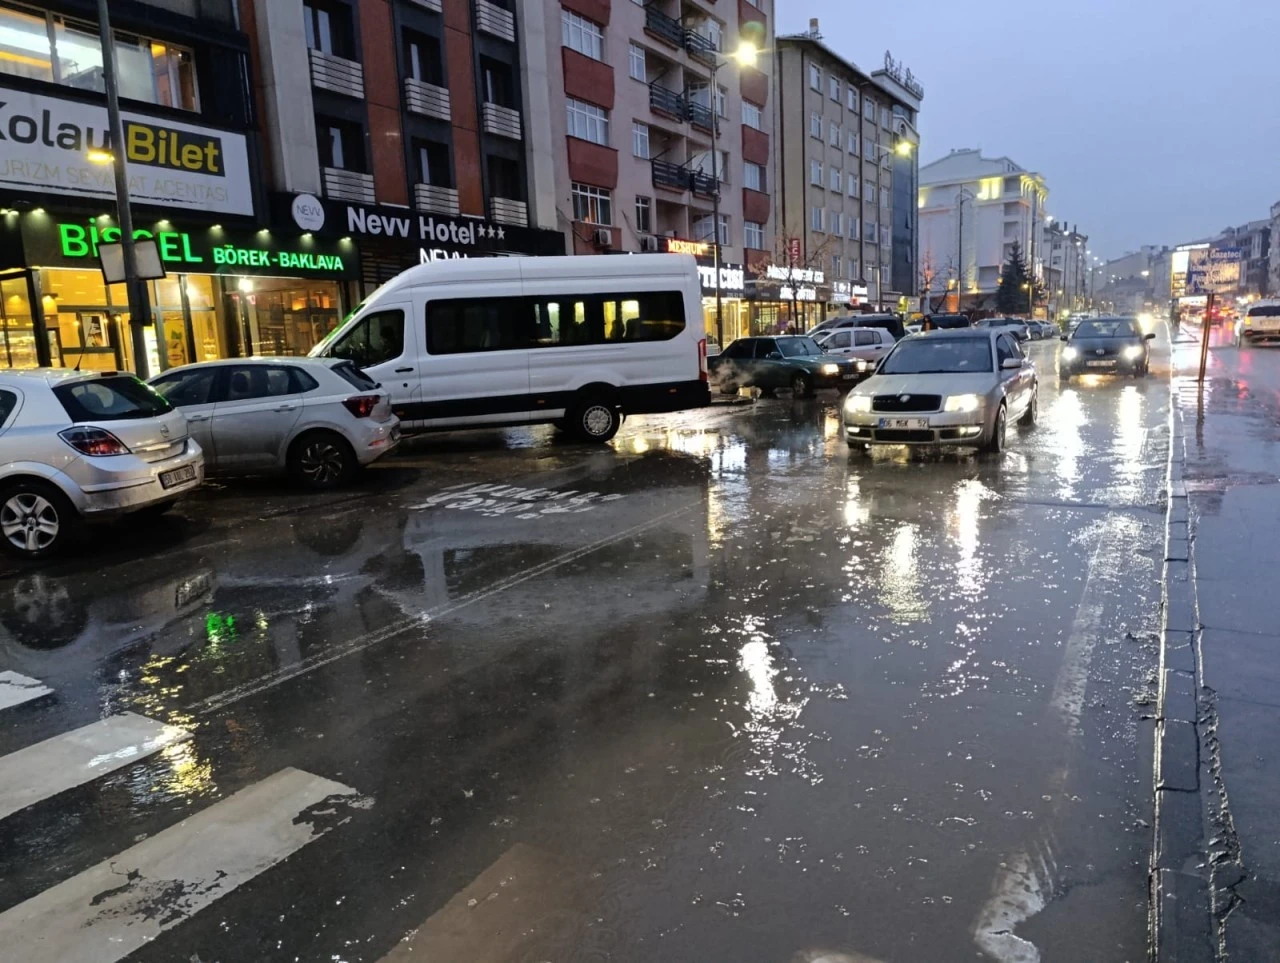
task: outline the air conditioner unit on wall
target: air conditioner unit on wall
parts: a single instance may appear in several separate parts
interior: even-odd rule
[[[641,238],[641,247],[643,252],[660,252],[660,242],[656,236],[646,235]]]
[[[607,247],[612,245],[613,239],[612,231],[607,228],[598,228],[594,231],[593,240],[596,245],[602,247]]]

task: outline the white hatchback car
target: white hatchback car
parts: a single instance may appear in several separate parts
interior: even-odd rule
[[[358,469],[393,450],[400,440],[400,422],[391,409],[388,393],[350,361],[334,358],[260,357],[197,363],[173,369],[151,378],[151,386],[185,415],[192,435],[203,446],[209,473],[240,474],[287,472],[300,484],[315,489],[331,488],[349,481]]]
[[[140,511],[163,512],[181,495],[201,485],[204,473],[202,447],[189,436],[184,416],[130,373],[60,369],[0,370],[0,548],[17,557],[37,558],[54,554],[76,538],[82,520],[106,518]]]
[[[855,452],[864,452],[873,444],[961,446],[978,446],[995,453],[1005,449],[1008,423],[1015,420],[1027,428],[1035,425],[1038,417],[1038,377],[1034,364],[1027,358],[1014,334],[1004,327],[936,331],[900,340],[875,373],[856,387],[845,399],[843,410],[844,432],[849,445]]]

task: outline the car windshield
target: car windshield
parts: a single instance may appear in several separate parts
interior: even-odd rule
[[[821,350],[813,339],[808,337],[777,338],[778,349],[784,357],[791,358],[823,354]]]
[[[880,374],[968,373],[993,372],[993,365],[990,343],[986,338],[933,338],[926,336],[920,339],[901,342],[882,364]]]
[[[1076,328],[1075,337],[1082,339],[1097,338],[1119,338],[1136,336],[1136,331],[1129,321],[1119,320],[1117,321],[1095,321],[1083,322]]]

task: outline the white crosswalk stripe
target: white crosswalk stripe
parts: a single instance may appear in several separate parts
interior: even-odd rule
[[[89,782],[111,772],[136,763],[172,744],[188,737],[186,730],[131,713],[123,713],[51,738],[0,758],[0,819],[53,796]]]
[[[115,963],[284,859],[332,828],[334,810],[357,798],[353,788],[288,767],[136,845],[0,914],[0,956],[26,963]]]
[[[25,676],[14,671],[0,671],[0,711],[53,693],[53,690],[36,679]]]

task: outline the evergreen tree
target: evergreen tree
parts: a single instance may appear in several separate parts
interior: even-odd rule
[[[1009,257],[1002,268],[997,291],[996,300],[997,310],[1004,315],[1024,313],[1030,315],[1030,291],[1024,287],[1029,281],[1028,272],[1019,242],[1015,240],[1011,246]]]

